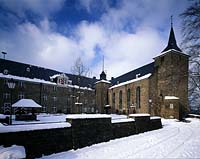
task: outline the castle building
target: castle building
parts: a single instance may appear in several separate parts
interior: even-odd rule
[[[173,27],[171,26],[167,47],[157,56],[153,58],[153,62],[117,77],[110,80],[106,80],[106,75],[104,69],[100,75],[100,79],[78,76],[40,67],[8,60],[0,59],[0,113],[10,114],[10,104],[22,98],[29,98],[33,99],[38,103],[42,105],[42,112],[53,113],[63,112],[64,113],[119,113],[123,114],[140,113],[147,113],[160,116],[167,118],[174,118],[181,119],[183,115],[187,114],[188,110],[188,64],[189,56],[183,53],[181,49],[177,45],[174,33]],[[16,83],[16,87],[12,91],[12,102],[11,99],[11,90],[8,88],[7,83],[12,78]],[[18,109],[14,111],[17,113]]]

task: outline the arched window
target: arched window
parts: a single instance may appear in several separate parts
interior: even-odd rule
[[[114,111],[115,108],[115,93],[113,93],[112,96],[112,107]]]
[[[131,94],[131,90],[129,88],[127,91],[127,108],[129,108],[131,103],[130,104]]]
[[[119,94],[119,109],[122,109],[122,91],[120,91]]]
[[[139,85],[136,89],[136,102],[137,108],[140,108],[140,93],[141,91]]]

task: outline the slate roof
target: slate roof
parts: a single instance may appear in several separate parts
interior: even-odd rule
[[[116,84],[131,80],[136,78],[136,75],[140,74],[139,77],[143,76],[149,73],[153,73],[154,71],[154,62],[153,62],[151,63],[150,63],[146,65],[136,69],[120,76],[115,78],[110,81],[113,84],[111,85],[116,85]]]
[[[161,52],[165,52],[172,49],[182,52],[182,51],[177,45],[175,36],[174,31],[172,26],[171,28],[169,38],[167,47]]]
[[[50,81],[50,76],[52,76],[56,74],[61,74],[64,72],[61,72],[54,70],[32,65],[28,64],[21,63],[13,61],[8,60],[0,59],[0,73],[3,73],[4,70],[7,69],[9,74],[16,76],[25,77],[33,79],[33,78],[42,79],[46,81]],[[83,87],[94,87],[95,82],[97,82],[97,79],[93,78],[90,78],[81,76],[80,79],[80,86]],[[65,73],[69,78],[71,80],[73,85],[78,85],[78,77],[79,76],[66,73]],[[27,68],[31,69],[30,70],[30,72],[27,71]]]

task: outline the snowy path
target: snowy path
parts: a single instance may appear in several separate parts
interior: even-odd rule
[[[164,127],[161,129],[132,136],[114,140],[110,141],[111,142],[97,144],[92,146],[83,148],[75,151],[73,150],[66,152],[56,154],[49,156],[43,157],[43,159],[65,159],[63,158],[70,159],[122,159],[127,158],[125,159],[140,158],[200,158],[200,119],[189,119],[192,121],[189,123],[177,122],[174,120],[162,120]]]

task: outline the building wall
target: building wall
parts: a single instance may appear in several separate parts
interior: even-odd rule
[[[166,104],[164,97],[167,96],[175,96],[179,98],[180,111],[182,111],[181,115],[183,115],[188,112],[188,57],[183,54],[178,54],[173,51],[171,51],[165,55],[155,59],[155,63],[158,69],[157,70],[157,98],[158,96],[157,104],[160,108],[164,107],[165,107],[165,102]],[[160,115],[161,108],[157,111]],[[173,111],[177,111],[179,109],[177,109]]]
[[[38,110],[38,111],[50,113],[82,113],[80,112],[90,113],[95,112],[95,92],[94,90],[84,89],[73,88],[69,87],[51,84],[38,83],[25,81],[21,81],[15,80],[16,85],[14,89],[12,91],[12,103],[16,102],[20,99],[19,95],[23,93],[23,98],[32,99],[43,106],[42,110]],[[0,96],[1,94],[0,103],[0,113],[6,113],[4,110],[4,103],[11,103],[10,91],[7,86],[6,81],[9,79],[0,78]],[[77,102],[77,97],[80,97],[79,102],[83,103],[81,107],[74,104]],[[5,93],[6,93],[10,94],[8,98],[5,98]],[[10,112],[10,108],[8,108],[8,113]]]
[[[115,112],[124,113],[133,113],[133,108],[130,106],[136,106],[136,110],[135,108],[136,113],[149,113],[149,102],[148,104],[149,98],[149,79],[145,79],[143,80],[142,80],[129,84],[114,88],[110,89],[109,90],[109,103],[113,109],[111,109]],[[137,106],[136,101],[136,91],[137,87],[140,87],[140,108]],[[121,90],[122,92],[122,107],[120,110],[119,101],[119,95]],[[128,89],[130,89],[131,94],[130,101],[130,105],[127,100],[127,95]],[[113,97],[112,98],[114,92],[115,94],[115,105],[113,105],[113,101],[112,103]]]
[[[108,89],[110,86],[110,84],[105,82],[99,82],[98,83],[97,82],[95,87],[96,93],[96,109],[98,113],[105,113],[105,107],[108,103],[109,105],[108,96]]]

